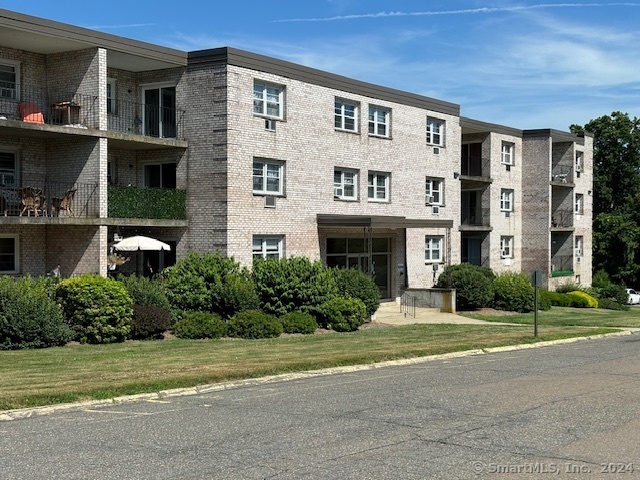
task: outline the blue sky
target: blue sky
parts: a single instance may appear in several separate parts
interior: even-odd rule
[[[640,0],[625,2],[602,1],[564,2],[453,0],[414,1],[346,0],[196,1],[192,0],[110,1],[63,0],[11,1],[5,0],[0,7],[183,50],[194,50],[230,46],[287,60],[365,81],[412,92],[460,104],[462,115],[484,121],[522,128],[554,128],[566,131],[572,123],[583,124],[594,118],[619,110],[640,117]]]

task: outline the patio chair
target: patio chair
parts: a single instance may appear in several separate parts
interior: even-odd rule
[[[41,189],[32,187],[22,187],[18,189],[21,204],[23,208],[18,216],[22,216],[26,210],[28,217],[33,212],[35,216],[39,216],[40,213],[44,213],[45,198]]]
[[[20,116],[24,122],[44,124],[44,117],[38,105],[34,103],[30,102],[21,102],[18,107]]]
[[[63,210],[67,211],[69,216],[74,216],[73,205],[74,198],[76,193],[77,189],[73,188],[66,191],[62,197],[55,197],[51,199],[52,216],[60,216],[60,211]]]

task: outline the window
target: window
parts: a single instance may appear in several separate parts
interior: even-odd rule
[[[353,171],[338,169],[334,169],[334,198],[345,200],[357,200],[357,172]]]
[[[444,205],[444,180],[440,178],[432,178],[426,177],[426,188],[425,192],[426,198],[426,204],[433,205]]]
[[[506,212],[512,212],[514,205],[513,200],[514,202],[514,190],[508,189],[502,189],[500,196],[500,210]]]
[[[430,117],[427,117],[427,144],[439,146],[444,146],[444,134],[445,122],[442,120]]]
[[[254,160],[253,165],[253,193],[257,194],[278,195],[283,195],[283,179],[284,165],[280,162],[264,160]]]
[[[5,187],[14,188],[16,184],[17,165],[16,164],[16,152],[8,151],[0,151],[0,187]]]
[[[253,109],[255,114],[279,119],[283,119],[284,92],[284,88],[281,86],[255,81],[254,84]]]
[[[176,189],[176,163],[170,162],[172,163],[152,164],[144,165],[144,186],[151,188],[167,188]]]
[[[389,174],[385,173],[368,173],[368,199],[371,201],[389,201]]]
[[[283,255],[283,236],[253,236],[253,258],[277,259],[281,259]]]
[[[106,95],[107,99],[107,113],[112,114],[117,114],[116,107],[116,80],[112,78],[107,78],[107,91]]]
[[[583,254],[583,236],[576,236],[575,239],[575,252],[574,252],[576,257],[581,257]]]
[[[575,214],[580,215],[582,215],[584,211],[584,195],[582,194],[576,194],[575,197]]]
[[[15,61],[0,59],[0,98],[18,100],[19,93],[20,73],[20,63]]]
[[[19,238],[15,235],[0,235],[0,273],[8,274],[11,273],[18,273],[19,243]]]
[[[357,121],[358,107],[357,103],[346,101],[347,100],[335,99],[335,128],[337,129],[357,132]]]
[[[502,236],[500,240],[500,252],[501,258],[513,258],[513,240],[514,240],[513,236]]]
[[[369,106],[369,134],[372,135],[385,137],[389,137],[390,115],[390,110],[385,108],[374,106]]]
[[[583,152],[576,152],[575,163],[575,171],[578,173],[582,172],[584,167],[583,158]]]
[[[163,84],[151,84],[142,86],[143,106],[142,114],[144,118],[140,119],[143,129],[143,134],[147,136],[162,138],[176,138],[178,125],[176,113],[176,89],[175,85]]]
[[[439,263],[443,261],[442,249],[443,245],[443,236],[426,236],[425,239],[425,261],[433,263]]]
[[[511,166],[514,165],[514,148],[515,148],[514,144],[506,142],[502,142],[501,153],[501,162],[502,164]]]
[[[109,185],[114,185],[115,183],[115,165],[113,161],[109,160],[108,159],[107,166],[107,180]]]

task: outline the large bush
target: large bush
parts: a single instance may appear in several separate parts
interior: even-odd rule
[[[192,311],[182,312],[182,318],[175,325],[173,329],[174,334],[179,338],[188,339],[203,339],[207,338],[214,339],[220,338],[226,334],[226,325],[219,315],[210,312]]]
[[[303,257],[293,257],[277,260],[260,258],[255,260],[253,266],[253,277],[257,292],[261,302],[261,308],[266,312],[277,316],[281,316],[289,312],[299,310],[312,312],[314,308],[337,295],[338,291],[333,271],[318,261],[312,261]]]
[[[529,278],[524,274],[520,273],[506,272],[496,277],[493,284],[495,292],[494,305],[496,309],[524,313],[533,311],[534,307],[534,289],[530,282]]]
[[[493,300],[494,294],[493,282],[494,276],[490,269],[469,264],[463,263],[464,264],[451,265],[447,266],[439,277],[436,286],[439,288],[456,288],[456,307],[461,310],[483,308],[489,306]]]
[[[348,332],[357,330],[366,320],[366,308],[363,302],[359,299],[355,298],[336,297],[320,305],[317,310],[317,314],[323,326],[340,332]]]
[[[336,268],[334,272],[339,295],[344,297],[359,298],[365,304],[367,316],[371,316],[376,312],[380,305],[380,292],[372,277],[360,269],[356,268],[351,268],[347,269],[341,268]]]
[[[279,336],[283,331],[282,325],[276,317],[258,310],[246,310],[237,314],[229,320],[227,325],[228,329],[228,336],[249,339],[270,338]]]
[[[291,312],[279,318],[283,328],[283,332],[292,334],[296,333],[303,334],[313,334],[317,330],[318,324],[315,318],[311,314],[303,312],[299,312]]]
[[[64,345],[73,338],[73,332],[65,323],[60,309],[52,297],[46,281],[34,280],[29,277],[23,277],[15,281],[10,276],[2,276],[0,280],[0,349],[10,349],[37,348]]]
[[[141,305],[133,304],[133,316],[130,334],[130,338],[137,340],[156,339],[164,339],[164,333],[171,328],[171,321],[169,311],[163,308],[151,305]]]
[[[127,291],[135,305],[152,306],[166,310],[170,310],[171,305],[162,286],[157,280],[148,278],[143,276],[131,275],[130,276],[118,275],[117,280],[125,285]]]
[[[66,279],[61,281],[56,288],[56,297],[61,306],[65,320],[75,333],[75,339],[83,343],[110,343],[124,341],[129,334],[133,315],[132,300],[123,284],[115,280],[93,275],[84,276]]]
[[[250,273],[232,258],[223,257],[218,253],[199,254],[193,251],[184,259],[161,272],[161,279],[169,300],[173,307],[180,310],[213,312],[227,318],[244,309],[255,308],[259,301],[255,293]]]
[[[579,290],[577,291],[570,292],[567,294],[573,297],[583,299],[586,303],[586,307],[591,308],[598,308],[598,303],[597,299],[585,292]]]

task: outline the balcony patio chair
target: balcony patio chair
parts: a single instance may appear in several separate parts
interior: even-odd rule
[[[30,102],[21,102],[18,107],[20,116],[22,121],[32,123],[44,124],[44,117],[39,106],[37,104]]]
[[[22,209],[19,216],[22,216],[26,210],[28,217],[33,212],[36,217],[41,213],[44,214],[44,211],[46,200],[41,189],[32,187],[22,187],[18,189]]]
[[[73,205],[74,198],[76,193],[77,189],[73,188],[66,191],[62,197],[53,197],[51,202],[52,214],[54,216],[60,216],[60,211],[63,210],[67,211],[69,216],[74,216]]]

